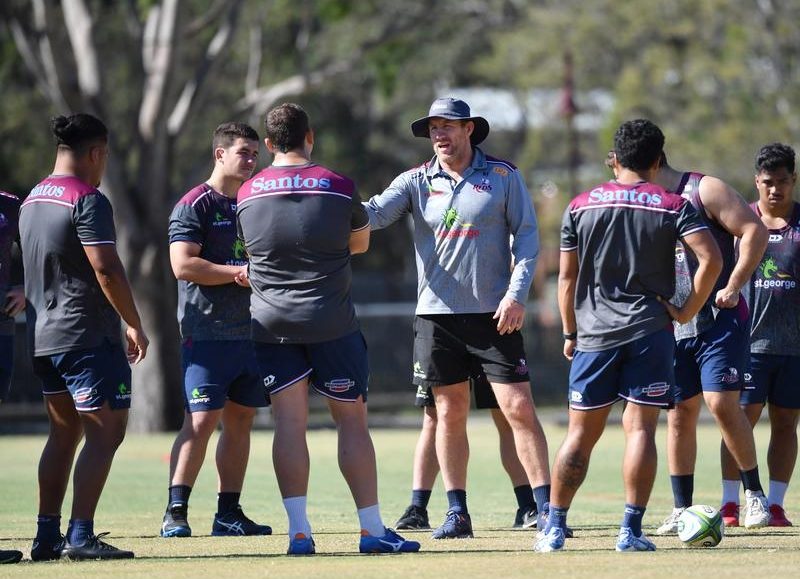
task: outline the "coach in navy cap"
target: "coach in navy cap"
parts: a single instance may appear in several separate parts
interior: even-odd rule
[[[432,532],[433,539],[473,537],[473,531],[466,499],[468,444],[466,424],[469,407],[471,368],[480,368],[486,380],[477,380],[475,392],[495,398],[500,412],[494,414],[514,440],[509,454],[516,454],[527,483],[514,481],[514,487],[529,487],[518,496],[520,526],[548,508],[550,482],[547,443],[533,403],[522,333],[526,305],[539,250],[538,227],[532,201],[520,171],[509,162],[487,155],[479,146],[489,134],[488,120],[472,114],[467,103],[455,98],[438,98],[431,104],[428,115],[411,123],[412,135],[430,140],[433,155],[428,161],[397,176],[387,188],[364,204],[373,230],[385,228],[408,214],[412,215],[418,279],[418,297],[415,322],[412,372],[416,405],[425,407],[424,427],[414,456],[428,456],[433,440],[449,502],[444,523]],[[430,489],[414,488],[411,509],[398,522],[397,528],[429,528],[426,503]]]
[[[418,119],[411,124],[412,134],[417,137],[430,138],[429,123],[431,118],[440,118],[470,121],[474,122],[474,129],[470,137],[471,144],[475,146],[484,141],[488,134],[490,129],[488,122],[485,118],[478,116],[472,116],[469,105],[462,100],[450,97],[435,99],[430,107],[428,116]]]

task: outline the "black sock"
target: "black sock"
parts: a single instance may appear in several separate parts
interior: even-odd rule
[[[466,490],[455,489],[453,490],[447,491],[447,495],[449,506],[449,510],[463,514],[468,514],[466,495]]]
[[[748,471],[740,471],[740,476],[745,490],[749,490],[753,492],[761,492],[763,495],[763,490],[760,481],[758,466]]]
[[[239,505],[241,493],[239,492],[218,492],[218,505],[217,510],[218,514],[224,514],[235,510]]]
[[[432,492],[430,489],[413,489],[412,494],[411,505],[423,509],[427,509],[427,508]]]
[[[168,505],[172,505],[176,503],[182,504],[187,506],[192,489],[192,487],[187,485],[174,485],[169,487]]]
[[[673,495],[675,508],[686,508],[692,505],[693,498],[694,474],[687,475],[670,475],[670,479]]]
[[[55,543],[59,541],[61,537],[60,528],[61,515],[43,515],[39,514],[37,518],[37,528],[36,539],[41,542],[48,543]]]
[[[520,485],[513,489],[519,509],[529,511],[536,508],[536,504],[534,499],[533,490],[530,485]]]

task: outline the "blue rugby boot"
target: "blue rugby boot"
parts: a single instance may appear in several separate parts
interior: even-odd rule
[[[384,528],[385,532],[383,536],[374,536],[362,529],[359,547],[360,553],[403,553],[418,552],[420,548],[420,543],[415,541],[410,541],[405,539],[393,530],[388,528]]]
[[[297,533],[294,538],[290,539],[289,546],[287,552],[288,555],[311,555],[315,554],[315,544],[312,537],[307,537],[302,533]]]
[[[656,551],[656,545],[646,537],[643,531],[637,538],[630,527],[621,527],[619,533],[616,548],[616,552],[635,552]]]
[[[192,532],[188,522],[188,505],[185,503],[172,503],[167,509],[164,516],[160,532],[160,536],[165,538],[178,537],[190,537]]]
[[[450,509],[446,514],[445,520],[443,524],[432,532],[432,538],[437,539],[460,538],[473,538],[473,532],[470,515],[456,512]]]
[[[245,515],[240,505],[237,505],[235,509],[223,514],[216,513],[213,522],[211,536],[241,536],[272,535],[272,528],[267,525],[257,524]]]
[[[565,532],[563,528],[554,526],[548,530],[538,539],[534,545],[534,551],[542,553],[555,552],[563,549],[565,542]]]

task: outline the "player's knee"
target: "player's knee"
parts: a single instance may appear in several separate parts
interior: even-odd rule
[[[795,438],[798,424],[798,411],[794,410],[784,410],[776,411],[773,409],[770,414],[770,427],[773,439],[781,440],[785,440],[789,437]]]
[[[739,418],[744,413],[736,398],[722,395],[724,396],[714,396],[705,398],[709,410],[718,422],[727,422]]]
[[[516,429],[521,427],[528,428],[532,427],[535,419],[534,409],[531,400],[522,396],[514,396],[503,408],[503,413],[506,419],[511,426]]]

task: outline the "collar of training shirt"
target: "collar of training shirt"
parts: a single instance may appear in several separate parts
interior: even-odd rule
[[[431,160],[425,165],[425,177],[430,184],[435,179],[444,179],[451,183],[451,186],[455,186],[457,183],[441,166],[437,157],[433,156]],[[471,164],[464,172],[462,176],[464,181],[474,172],[487,170],[488,166],[486,155],[479,147],[473,147],[473,156]]]

